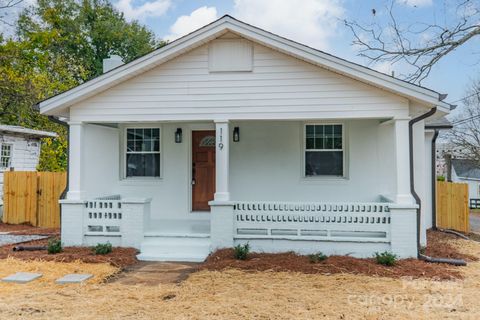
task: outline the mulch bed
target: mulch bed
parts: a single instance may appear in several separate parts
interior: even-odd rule
[[[461,259],[468,262],[477,261],[480,259],[475,256],[459,252],[456,248],[449,244],[449,241],[459,239],[459,237],[455,235],[447,233],[437,231],[433,231],[429,230],[427,234],[427,247],[425,253],[427,256],[439,258]]]
[[[0,223],[0,232],[8,232],[14,235],[46,235],[50,237],[46,239],[38,240],[21,243],[0,246],[0,260],[9,257],[25,260],[41,260],[63,262],[71,262],[79,260],[88,263],[109,263],[114,266],[124,269],[126,267],[137,263],[136,255],[139,253],[135,248],[119,248],[115,247],[111,253],[106,255],[95,255],[89,247],[64,247],[63,252],[56,254],[48,254],[47,250],[37,251],[13,251],[13,247],[18,246],[47,246],[48,240],[50,238],[59,237],[60,233],[59,228],[40,228],[25,224],[17,225]]]
[[[445,264],[437,264],[429,263],[415,259],[409,259],[399,260],[393,268],[377,264],[373,258],[367,259],[360,259],[347,256],[331,256],[322,262],[311,263],[308,257],[290,253],[269,254],[265,253],[251,253],[246,261],[234,260],[233,249],[222,249],[211,254],[203,264],[197,267],[201,270],[221,270],[229,268],[233,268],[251,271],[273,271],[296,272],[311,274],[332,274],[345,273],[398,278],[404,277],[438,279],[440,280],[461,279],[460,267],[456,267]],[[428,232],[428,242],[429,246],[425,253],[434,257],[443,257],[476,261],[477,257],[460,253],[447,242],[456,236],[435,232]]]
[[[43,239],[19,244],[13,244],[0,247],[0,260],[9,257],[25,260],[41,260],[61,262],[71,262],[79,260],[86,263],[109,263],[112,265],[123,269],[138,262],[136,258],[137,250],[133,248],[126,248],[114,247],[111,253],[104,255],[95,255],[89,247],[64,247],[63,252],[56,254],[48,254],[47,250],[37,251],[13,251],[13,247],[18,245],[29,246],[46,246],[48,242],[48,239]]]

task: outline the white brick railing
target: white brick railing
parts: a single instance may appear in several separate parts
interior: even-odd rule
[[[278,239],[347,241],[390,242],[391,222],[389,205],[385,203],[302,203],[280,202],[233,202],[234,224],[234,234],[235,238],[252,239]]]
[[[62,242],[66,245],[72,246],[79,245],[94,245],[97,243],[110,241],[113,244],[122,246],[139,248],[144,236],[145,224],[150,216],[150,205],[151,199],[147,198],[124,198],[119,195],[113,195],[85,200],[61,200],[62,210],[61,233]]]
[[[86,235],[93,235],[110,236],[121,235],[122,206],[119,194],[114,196],[103,197],[87,201],[85,205],[86,206],[84,222],[85,232]]]

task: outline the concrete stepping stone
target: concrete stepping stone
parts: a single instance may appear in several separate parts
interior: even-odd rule
[[[6,277],[1,280],[5,282],[23,283],[27,283],[32,281],[42,276],[42,274],[36,273],[19,272],[14,274],[13,274]]]
[[[65,284],[76,283],[80,283],[89,279],[94,276],[91,274],[68,274],[56,280],[56,283],[59,284]]]

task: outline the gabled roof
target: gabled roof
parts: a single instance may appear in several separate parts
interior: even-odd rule
[[[464,159],[452,159],[452,165],[458,177],[466,179],[480,179],[480,166],[478,162],[472,160]]]
[[[41,113],[54,115],[74,104],[135,76],[204,44],[228,32],[233,32],[240,36],[286,54],[354,79],[380,88],[421,103],[429,107],[437,106],[438,110],[448,113],[450,109],[450,105],[442,101],[446,96],[437,92],[393,77],[354,63],[345,60],[266,31],[235,19],[227,14],[221,18],[197,30],[131,62],[114,69],[74,88],[38,103]]]
[[[0,124],[0,134],[3,133],[11,133],[26,136],[32,136],[40,138],[49,137],[57,137],[57,133],[39,130],[37,130],[31,129],[19,126],[5,125]]]

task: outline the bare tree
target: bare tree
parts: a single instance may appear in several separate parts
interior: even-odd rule
[[[402,17],[398,16],[395,11],[395,1],[391,0],[389,7],[387,8],[388,16],[384,25],[378,22],[369,25],[361,24],[355,21],[345,21],[346,26],[350,28],[354,37],[354,44],[359,47],[360,56],[367,58],[371,63],[388,61],[393,65],[402,61],[412,67],[413,71],[404,76],[406,81],[421,83],[428,76],[433,66],[454,50],[480,36],[480,0],[467,0],[443,1],[446,7],[444,14],[448,16],[443,24],[419,22],[415,23],[402,21]],[[378,10],[372,9],[372,14],[376,15]]]
[[[9,15],[10,11],[10,9],[18,7],[24,0],[0,0],[0,23],[11,25],[11,23],[6,19],[5,18]]]
[[[457,119],[453,121],[454,127],[448,135],[449,140],[462,151],[462,155],[469,159],[477,161],[480,165],[480,79],[477,79],[467,91],[466,97],[463,101],[464,105],[463,113],[457,117]]]

